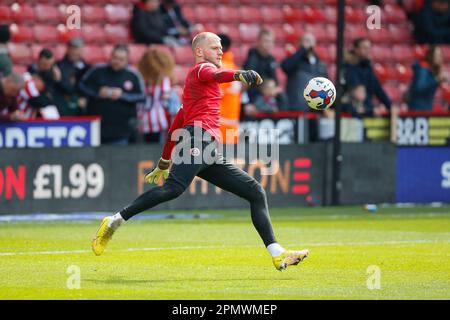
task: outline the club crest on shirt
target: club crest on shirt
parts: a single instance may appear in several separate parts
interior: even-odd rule
[[[191,148],[190,150],[190,154],[193,156],[198,156],[200,155],[200,151],[199,148]]]
[[[132,89],[133,88],[133,84],[132,81],[128,80],[127,79],[124,83],[124,88],[128,91]]]

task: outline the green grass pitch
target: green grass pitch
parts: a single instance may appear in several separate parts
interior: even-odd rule
[[[404,208],[379,208],[378,213],[367,213],[361,207],[272,209],[271,214],[276,234],[280,243],[289,248],[309,248],[311,253],[305,261],[282,272],[276,271],[252,224],[248,210],[228,210],[200,211],[217,217],[205,219],[130,220],[115,235],[104,255],[97,257],[90,251],[90,241],[98,226],[98,222],[28,222],[0,223],[0,299],[450,299],[450,207],[438,208],[426,207]],[[368,289],[376,274],[367,271],[370,266],[380,271],[380,289]],[[70,289],[66,286],[77,276],[74,270],[80,270],[80,289]]]

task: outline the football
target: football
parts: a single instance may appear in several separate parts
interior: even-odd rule
[[[309,107],[316,110],[323,110],[328,109],[332,105],[335,100],[336,96],[336,90],[334,85],[329,79],[322,77],[316,77],[311,79],[305,87],[303,94],[306,101]]]

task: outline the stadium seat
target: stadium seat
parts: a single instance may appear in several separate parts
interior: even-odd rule
[[[175,79],[176,77],[176,83],[182,86],[185,84],[185,80],[189,67],[181,66],[177,65],[174,69]]]
[[[350,23],[360,24],[365,22],[367,18],[367,16],[364,10],[359,8],[354,8],[348,5],[345,8],[345,17],[347,22]]]
[[[389,32],[388,34],[384,28],[380,29],[368,29],[368,36],[372,43],[377,44],[383,43],[384,44],[392,42],[392,37],[391,39]]]
[[[278,81],[280,87],[284,89],[286,87],[287,77],[287,76],[280,67],[277,67],[276,70],[276,74]]]
[[[259,24],[263,23],[261,12],[260,8],[254,7],[249,7],[243,6],[238,9],[238,13],[240,18],[240,22],[247,23],[259,23]]]
[[[393,59],[397,62],[401,62],[409,64],[411,64],[414,60],[415,59],[414,52],[410,45],[400,45],[396,44],[392,46]]]
[[[328,37],[328,41],[332,43],[336,42],[337,34],[337,28],[336,24],[330,23],[325,26],[326,31],[324,32],[326,33]]]
[[[327,6],[324,10],[325,20],[328,24],[336,24],[337,20],[337,9],[334,7]]]
[[[295,23],[301,21],[303,18],[302,11],[298,8],[293,8],[292,6],[288,5],[284,5],[282,9],[283,11],[283,16],[284,22],[293,23]]]
[[[388,46],[378,46],[374,45],[372,48],[372,56],[373,60],[377,62],[381,62],[392,61],[392,51],[390,47]]]
[[[61,24],[57,26],[57,30],[59,34],[59,41],[62,43],[66,43],[71,39],[77,37],[82,37],[81,30],[77,29],[68,29],[65,25]]]
[[[41,44],[32,44],[30,48],[31,52],[31,57],[33,61],[37,61],[40,52],[45,46]],[[48,46],[47,48],[49,48]]]
[[[195,12],[193,8],[192,7],[184,6],[182,9],[183,14],[188,21],[194,22],[196,23],[200,21],[197,21]]]
[[[222,23],[231,23],[235,24],[240,22],[240,15],[237,14],[236,9],[235,7],[232,7],[220,5],[217,9],[217,17],[219,22]]]
[[[81,7],[81,14],[83,22],[94,23],[101,23],[105,21],[106,19],[106,12],[103,6],[88,5],[84,5],[82,6]]]
[[[15,24],[11,24],[9,28],[11,36],[11,40],[14,42],[31,42],[33,39],[33,28],[25,25],[18,25],[14,23]]]
[[[105,8],[106,16],[109,23],[128,23],[129,20],[130,22],[131,16],[131,12],[129,7],[121,5],[114,5],[109,4],[105,6]]]
[[[441,47],[444,58],[444,61],[450,61],[450,46],[448,45],[442,45],[439,47]]]
[[[283,26],[278,24],[273,24],[269,26],[271,27],[270,28],[273,32],[275,36],[275,39],[276,43],[280,44],[280,45],[285,43],[286,41]]]
[[[130,57],[129,55],[130,62],[131,64],[136,65],[141,58],[142,56],[148,48],[148,46],[144,44],[131,44],[129,45],[129,49]]]
[[[403,99],[403,93],[401,89],[398,85],[394,84],[384,84],[383,87],[386,93],[392,101],[392,102],[397,104],[401,102]]]
[[[83,26],[81,29],[82,35],[85,41],[89,43],[104,43],[106,39],[106,35],[104,29],[100,25],[92,24],[91,25],[87,24],[83,24]]]
[[[3,23],[8,23],[12,21],[13,15],[11,10],[9,6],[1,4],[0,7],[0,21],[5,22]]]
[[[26,4],[21,4],[15,3],[11,6],[12,16],[14,21],[19,23],[23,22],[25,23],[29,23],[33,22],[35,17],[34,10],[32,7]]]
[[[325,15],[322,9],[322,8],[317,7],[305,6],[303,8],[303,17],[306,23],[323,23],[325,20]]]
[[[382,17],[385,17],[387,23],[390,24],[396,24],[404,21],[408,19],[407,18],[404,9],[403,9],[397,5],[391,4],[385,4],[383,8],[383,12]]]
[[[283,18],[284,18],[282,9],[278,7],[262,7],[261,10],[262,18],[264,23],[271,24],[279,24],[283,23]]]
[[[33,8],[35,9],[35,13],[36,19],[40,22],[51,23],[55,23],[61,21],[62,21],[63,15],[61,11],[54,5],[48,4],[50,5],[44,4],[38,4]]]
[[[12,60],[14,64],[20,64],[24,65],[26,64],[30,64],[32,61],[31,51],[27,44],[15,43],[10,42],[7,45],[8,50],[11,56]]]
[[[320,59],[321,60],[326,64],[328,64],[332,62],[332,57],[329,51],[329,47],[327,46],[320,45],[316,46],[315,50]]]
[[[39,43],[55,43],[57,42],[59,38],[59,34],[57,29],[53,26],[49,25],[37,25],[33,27],[34,35],[34,39]]]
[[[301,30],[291,24],[285,23],[283,26],[284,38],[285,38],[287,42],[297,44],[301,34]]]
[[[190,46],[176,46],[178,47],[174,47],[174,55],[176,64],[185,65],[191,64],[195,61],[192,54],[192,50]]]
[[[287,55],[287,53],[284,46],[278,45],[274,47],[272,54],[278,62],[282,61]]]
[[[129,36],[129,28],[123,25],[119,24],[112,25],[110,24],[106,24],[105,27],[106,39],[108,43],[127,43],[130,41]]]
[[[233,46],[232,48],[233,54],[234,52],[235,63],[239,66],[243,65],[243,64],[247,58],[248,55],[249,45],[242,45],[242,44],[238,46]]]
[[[413,73],[412,69],[410,65],[406,65],[399,63],[397,63],[395,67],[396,69],[396,77],[400,82],[405,83],[410,83],[413,77]]]
[[[51,48],[51,49],[53,52],[56,60],[61,60],[65,55],[67,51],[67,48],[66,44],[59,43]]]
[[[231,39],[234,44],[241,42],[239,28],[237,27],[233,24],[219,24],[217,27],[217,31],[218,33],[222,33],[228,35]]]
[[[162,44],[153,44],[149,46],[151,47],[149,48],[156,48],[160,50],[165,52],[167,54],[171,55],[173,58],[173,51],[170,46],[169,46]]]
[[[209,6],[197,6],[194,10],[195,14],[195,18],[193,21],[201,23],[207,23],[213,21],[217,21],[218,17],[217,10],[215,7]]]
[[[86,45],[85,48],[84,53],[84,57],[87,62],[91,64],[102,63],[106,61],[107,61],[108,57],[105,56],[105,53],[102,46],[96,45]]]
[[[256,42],[258,34],[260,30],[260,25],[256,24],[252,24],[240,23],[239,25],[240,37],[241,41],[247,43],[252,43],[252,44]]]
[[[398,27],[394,25],[389,25],[388,27],[389,35],[391,39],[392,42],[396,43],[400,43],[411,44],[414,42],[411,29],[410,28],[406,28]]]
[[[307,24],[304,31],[312,33],[315,37],[316,38],[316,42],[321,43],[329,43],[331,34],[330,36],[327,32],[323,31],[326,30],[326,26],[325,26],[321,24]]]

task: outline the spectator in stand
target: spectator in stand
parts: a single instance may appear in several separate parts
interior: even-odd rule
[[[410,110],[433,110],[433,102],[436,91],[441,84],[449,80],[448,74],[444,71],[444,63],[442,51],[438,46],[431,45],[428,50],[423,60],[415,62],[412,67],[414,72],[413,79],[407,94],[407,100]]]
[[[138,64],[138,69],[144,78],[146,93],[147,96],[145,101],[138,104],[137,111],[139,123],[139,130],[143,137],[143,140],[148,143],[162,143],[166,139],[165,135],[170,125],[172,119],[179,110],[181,103],[172,86],[174,82],[174,69],[175,63],[173,57],[164,51],[157,48],[151,48],[145,52]]]
[[[82,93],[88,97],[87,113],[91,115],[99,115],[102,117],[101,124],[101,139],[102,143],[125,145],[131,142],[133,137],[137,130],[136,109],[136,104],[145,100],[145,91],[144,82],[141,75],[135,70],[128,66],[129,55],[128,48],[123,45],[116,45],[113,50],[108,64],[103,64],[95,65],[85,73],[80,82],[80,89]]]
[[[316,40],[313,34],[309,33],[305,33],[300,40],[298,50],[292,55],[283,60],[281,64],[281,68],[287,76],[286,90],[289,103],[289,109],[293,110],[310,111],[303,97],[303,93],[301,89],[305,87],[309,80],[314,77],[328,77],[326,67],[320,60],[315,50]]]
[[[233,82],[223,83],[219,84],[222,93],[222,97],[220,103],[221,124],[220,128],[224,143],[229,144],[234,144],[238,142],[238,135],[241,105],[241,93],[242,87],[241,82],[235,81]],[[234,60],[234,55],[231,50],[232,40],[227,34],[220,34],[218,35],[221,40],[222,49],[223,53],[222,58],[222,66],[224,69],[237,70],[239,69]]]
[[[53,52],[49,49],[45,48],[40,51],[37,63],[32,64],[28,68],[28,72],[32,75],[36,74],[43,80],[45,88],[45,93],[43,93],[52,103],[56,105],[55,100],[55,92],[64,85],[60,82],[62,82],[62,76],[61,71],[55,63]],[[59,106],[57,105],[57,106],[59,110]]]
[[[169,34],[168,32],[166,20],[160,10],[160,0],[140,0],[142,1],[134,5],[133,14],[131,21],[131,31],[134,38],[137,43],[150,44],[166,44],[172,46],[178,45],[177,39]]]
[[[383,89],[373,69],[371,59],[371,43],[369,39],[365,38],[357,38],[353,43],[353,49],[349,52],[345,58],[345,63],[344,68],[345,68],[346,90],[360,84],[364,85],[366,92],[365,106],[367,107],[367,114],[378,115],[385,113],[385,108],[386,107],[390,109],[392,104],[390,99]],[[380,106],[375,108],[372,100],[374,95],[384,104],[384,107]]]
[[[182,9],[176,0],[162,0],[160,7],[160,10],[165,18],[166,26],[167,33],[171,36],[176,37],[181,44],[186,44],[190,43],[191,39],[192,26],[190,22],[186,19],[182,13]]]
[[[89,66],[83,59],[84,41],[80,38],[72,38],[67,44],[67,49],[66,54],[62,60],[57,63],[57,65],[61,72],[61,81],[56,83],[54,98],[55,104],[58,106],[59,112],[62,116],[74,116],[81,115],[86,106],[86,99],[79,99],[78,84],[82,76],[87,70]]]
[[[412,18],[414,26],[414,32],[417,43],[444,44],[450,44],[450,11],[449,0],[430,0],[428,1],[424,1],[424,7],[418,12],[414,13]]]
[[[26,118],[22,111],[17,109],[17,101],[16,99],[20,91],[24,85],[24,79],[22,75],[12,72],[7,76],[0,79],[0,122],[19,121],[25,120]]]
[[[9,54],[8,49],[6,45],[7,43],[10,39],[10,35],[9,26],[7,25],[0,25],[0,78],[9,75],[12,71],[13,66],[12,61]]]
[[[365,116],[369,116],[372,114],[367,111],[368,109],[365,104],[366,98],[366,91],[365,86],[361,84],[357,84],[349,89],[344,95],[341,100],[342,104],[342,111],[349,113],[352,117],[361,118]]]
[[[274,79],[267,78],[259,88],[260,93],[255,99],[254,104],[259,112],[267,112],[271,113],[273,112],[277,112],[281,110],[286,110],[288,105],[287,100],[285,95],[281,95]]]

